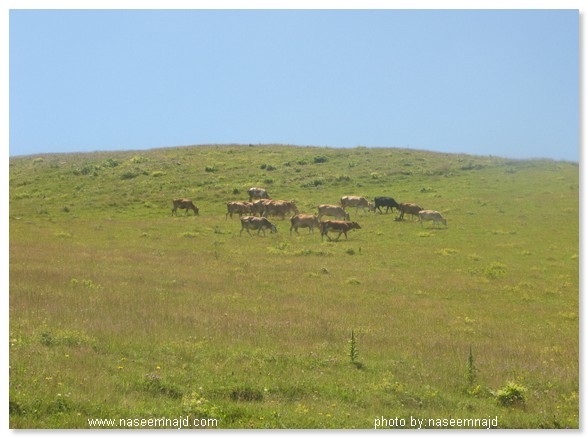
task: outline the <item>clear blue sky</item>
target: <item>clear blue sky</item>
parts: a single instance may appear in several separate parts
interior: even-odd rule
[[[212,143],[274,143],[339,147],[369,146],[398,147],[522,158],[537,157],[579,161],[579,14],[573,10],[218,10],[85,10],[10,10],[10,155],[56,152],[133,149]]]

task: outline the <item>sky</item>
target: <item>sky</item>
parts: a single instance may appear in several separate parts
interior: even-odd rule
[[[339,147],[395,147],[520,158],[580,159],[579,10],[459,10],[316,9],[288,10],[70,10],[10,9],[9,14],[9,155],[166,147],[203,144],[281,144]]]

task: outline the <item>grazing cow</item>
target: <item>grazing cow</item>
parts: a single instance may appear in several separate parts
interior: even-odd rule
[[[365,214],[365,208],[371,211],[374,208],[372,203],[369,202],[367,198],[358,196],[343,196],[340,201],[342,207],[345,209],[348,207],[356,207],[356,214],[359,208],[363,208],[362,209]]]
[[[250,230],[257,230],[257,236],[261,231],[265,237],[265,229],[269,229],[272,233],[277,232],[277,228],[266,218],[262,217],[250,216],[245,216],[240,218],[242,226],[240,232],[240,236],[244,228],[251,236]]]
[[[374,211],[375,213],[376,209],[381,213],[382,213],[381,207],[386,207],[386,214],[390,210],[394,211],[393,210],[394,208],[399,209],[399,205],[393,198],[389,197],[378,197],[374,198]]]
[[[236,201],[232,202],[227,202],[227,208],[226,219],[230,215],[231,219],[234,213],[238,213],[240,217],[244,214],[251,214],[253,204],[249,202],[245,201],[243,202]]]
[[[335,221],[326,220],[328,221],[321,221],[319,225],[321,232],[321,241],[325,235],[326,235],[330,242],[332,240],[328,234],[329,231],[338,231],[339,233],[335,240],[339,240],[341,234],[345,234],[346,240],[348,237],[347,232],[353,229],[361,229],[360,225],[356,222],[344,221],[335,220]]]
[[[283,220],[285,217],[285,215],[291,212],[298,215],[299,211],[294,202],[290,201],[272,200],[265,203],[264,209],[262,215],[263,217],[274,216],[280,216]]]
[[[291,224],[290,233],[291,235],[293,228],[298,234],[298,228],[309,228],[309,234],[310,232],[314,233],[314,226],[319,227],[319,220],[316,215],[306,214],[297,214],[290,219]]]
[[[178,208],[187,210],[185,212],[186,215],[188,212],[188,210],[193,210],[195,214],[195,215],[199,215],[199,210],[193,203],[190,199],[184,198],[177,198],[179,199],[174,199],[173,202],[172,215],[177,215],[177,210]]]
[[[418,217],[419,212],[423,209],[416,204],[412,203],[400,203],[397,208],[400,212],[399,220],[403,220],[404,218],[404,214],[407,213],[411,215],[411,220],[415,219],[414,218],[414,217]]]
[[[336,218],[341,217],[346,220],[350,220],[349,214],[340,206],[334,205],[328,205],[324,204],[318,206],[318,216],[320,220],[324,216],[331,216]]]
[[[437,223],[443,223],[447,228],[447,220],[444,218],[442,216],[438,211],[428,210],[421,210],[418,214],[422,227],[424,221],[432,221],[434,226]]]
[[[254,199],[271,199],[268,193],[265,189],[256,187],[251,187],[253,188],[248,189],[249,198],[249,202],[250,202]]]
[[[253,204],[251,210],[252,215],[256,216],[258,213],[261,217],[265,210],[266,204],[270,203],[273,201],[269,199],[261,199],[253,202]]]

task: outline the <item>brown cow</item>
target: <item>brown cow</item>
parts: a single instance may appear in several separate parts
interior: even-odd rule
[[[244,214],[251,214],[253,204],[247,201],[241,202],[237,201],[227,202],[227,208],[226,219],[230,215],[231,219],[234,213],[238,213],[240,217]]]
[[[263,212],[262,216],[266,217],[271,216],[279,216],[284,220],[285,215],[291,212],[298,215],[299,211],[294,202],[290,201],[272,200],[265,203]]]
[[[255,215],[259,214],[261,216],[263,213],[265,209],[266,204],[270,203],[273,201],[269,199],[261,199],[253,202],[252,208],[251,210],[251,214],[255,216]]]
[[[173,202],[172,215],[177,215],[177,210],[178,208],[187,210],[185,212],[186,215],[188,212],[188,210],[193,210],[195,214],[195,215],[199,215],[199,211],[198,209],[189,198],[178,198],[178,199],[174,199]]]
[[[339,240],[341,234],[344,234],[347,240],[347,232],[353,229],[361,229],[360,225],[356,222],[344,221],[334,220],[336,221],[331,221],[321,221],[319,225],[321,232],[321,240],[323,240],[323,236],[326,235],[330,242],[332,240],[328,234],[329,231],[338,231],[339,233],[335,240]]]
[[[290,234],[292,234],[292,230],[294,229],[298,235],[298,228],[309,228],[309,234],[310,232],[314,233],[314,226],[319,227],[319,221],[317,215],[305,214],[297,214],[290,219],[291,223]]]
[[[358,209],[361,208],[365,214],[366,207],[370,211],[374,210],[375,208],[373,204],[369,202],[367,198],[358,196],[343,196],[340,201],[341,205],[345,210],[348,207],[356,207],[356,214],[358,213]]]
[[[418,216],[419,212],[424,209],[422,208],[416,204],[412,203],[399,203],[398,206],[398,210],[400,211],[400,215],[397,220],[403,220],[404,218],[404,214],[407,213],[411,215],[411,220]]]
[[[328,205],[324,204],[318,206],[318,216],[320,220],[324,216],[341,217],[346,220],[350,220],[349,214],[345,212],[345,211],[341,206],[333,205]]]
[[[249,230],[257,230],[258,236],[261,231],[265,237],[265,229],[270,229],[271,233],[277,232],[277,228],[266,218],[262,217],[250,216],[245,216],[240,218],[242,226],[240,232],[240,236],[244,228],[250,236],[251,234]]]

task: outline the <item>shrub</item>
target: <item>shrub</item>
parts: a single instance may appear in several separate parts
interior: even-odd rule
[[[94,345],[94,340],[85,334],[77,331],[65,330],[54,332],[46,330],[41,332],[39,342],[43,345],[49,347],[57,346],[78,347],[85,345]]]
[[[210,166],[206,165],[204,170],[206,171],[204,172],[210,172],[210,173],[218,171],[217,170],[214,166]]]
[[[485,268],[484,273],[485,276],[490,279],[498,279],[504,277],[506,274],[506,265],[503,264],[499,262],[493,262]]]
[[[71,402],[62,396],[62,394],[58,393],[55,398],[55,399],[49,402],[46,407],[46,413],[50,415],[58,413],[68,412],[68,411],[72,410]]]
[[[167,383],[163,381],[159,375],[153,374],[146,374],[141,382],[140,387],[144,390],[152,394],[157,395],[161,395],[166,396],[172,398],[178,398],[182,397],[182,393],[174,386]]]
[[[498,403],[502,406],[511,406],[515,405],[524,404],[526,398],[525,394],[527,390],[525,387],[514,382],[509,382],[505,387],[501,389],[496,392],[496,398]]]
[[[197,392],[194,392],[187,396],[182,397],[182,410],[185,415],[189,415],[196,418],[209,418],[222,419],[222,412],[220,408],[212,403]]]
[[[95,175],[97,170],[100,168],[93,164],[87,164],[78,169],[74,173],[78,174],[87,175],[91,174],[91,173]]]
[[[132,179],[138,176],[140,174],[131,171],[127,171],[123,173],[122,173],[120,177],[123,181],[124,180]]]
[[[245,386],[235,388],[230,391],[230,398],[234,401],[263,401],[263,393],[258,389],[253,388]]]
[[[131,163],[138,164],[146,162],[150,161],[149,160],[147,157],[141,156],[135,156],[130,159],[130,161]]]
[[[181,233],[181,237],[190,238],[194,238],[198,236],[198,233],[194,232],[183,232],[185,233]]]
[[[328,159],[326,156],[322,155],[318,155],[313,158],[313,163],[317,164],[322,163],[324,163],[328,161]]]
[[[116,159],[110,158],[106,160],[105,160],[101,163],[102,167],[111,168],[117,167],[117,166],[121,164],[121,161]]]
[[[56,344],[56,342],[54,336],[50,333],[52,332],[45,331],[41,333],[40,342],[43,345],[48,346],[52,346]]]
[[[320,178],[318,178],[305,184],[303,184],[303,187],[316,187],[320,186],[324,184],[324,179]]]
[[[293,253],[294,255],[299,256],[306,256],[310,255],[323,256],[330,256],[334,255],[331,252],[327,251],[311,249],[303,249]]]

